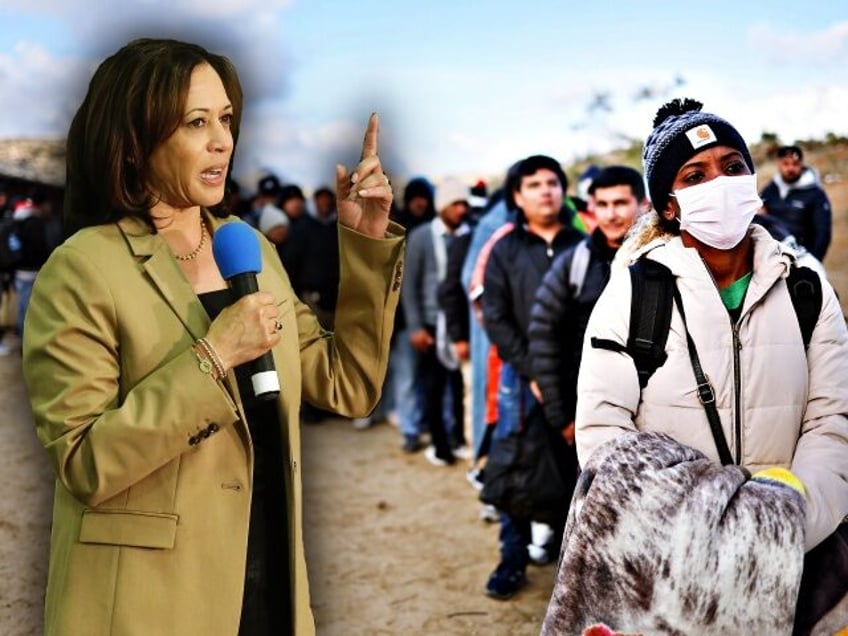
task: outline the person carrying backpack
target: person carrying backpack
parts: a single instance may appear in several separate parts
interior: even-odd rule
[[[480,306],[485,330],[501,361],[498,384],[497,418],[486,463],[482,501],[496,506],[501,513],[500,540],[500,561],[486,583],[485,594],[500,601],[512,598],[527,582],[525,574],[531,556],[527,546],[534,542],[531,521],[543,521],[552,527],[552,537],[561,532],[565,510],[546,519],[540,518],[539,510],[510,510],[486,495],[496,482],[492,468],[497,454],[510,469],[521,463],[511,449],[511,440],[531,429],[547,433],[544,415],[538,405],[538,391],[534,381],[527,334],[535,292],[554,259],[585,236],[573,224],[573,211],[565,202],[568,180],[558,160],[546,155],[532,155],[521,160],[516,167],[509,170],[509,179],[504,191],[507,207],[515,212],[515,226],[492,244],[485,262]],[[552,447],[558,456],[575,453],[559,436],[551,435],[551,442],[543,448]],[[576,466],[573,475],[562,473],[563,491],[570,492],[576,475]],[[523,491],[518,498],[523,502],[530,500],[530,493]]]
[[[805,308],[795,308],[797,294],[786,282],[794,277],[796,254],[751,222],[760,205],[751,153],[738,131],[723,118],[701,111],[701,103],[687,99],[671,101],[659,109],[643,151],[643,167],[654,211],[644,215],[618,256],[629,253],[636,262],[660,264],[670,272],[674,283],[666,341],[653,374],[636,372],[642,342],[630,343],[631,319],[653,302],[634,292],[628,268],[615,268],[588,322],[578,381],[575,440],[581,467],[623,435],[664,435],[740,476],[767,480],[800,496],[805,511],[794,538],[798,543],[798,558],[805,553],[795,616],[795,633],[805,633],[845,596],[848,586],[848,433],[848,331],[837,299],[828,281],[815,275],[792,287],[808,290],[807,301],[820,301],[807,347],[802,334]],[[768,518],[748,519],[774,531],[789,522],[776,502]],[[719,612],[732,600],[718,592],[713,599]],[[588,478],[576,488],[582,495],[593,488]],[[649,589],[648,606],[662,602]],[[553,601],[548,614],[553,624],[557,609]],[[696,556],[695,546],[686,546],[688,555]],[[665,520],[659,515],[653,523],[660,528]],[[564,542],[563,561],[571,560]],[[611,625],[625,630],[633,625]],[[709,499],[700,503],[707,511]]]
[[[609,279],[611,264],[628,231],[643,210],[646,203],[644,182],[639,172],[627,166],[616,165],[604,168],[597,173],[587,192],[592,202],[597,225],[593,232],[576,245],[569,248],[555,259],[536,292],[528,334],[529,346],[535,377],[543,397],[543,406],[547,420],[554,427],[565,430],[572,445],[574,437],[574,418],[577,398],[576,387],[584,333],[593,307]]]

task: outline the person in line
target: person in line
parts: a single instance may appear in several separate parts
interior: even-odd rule
[[[288,184],[281,187],[279,193],[279,204],[284,213],[288,216],[292,223],[296,223],[308,214],[306,204],[306,199],[301,188],[296,184]]]
[[[243,218],[262,232],[273,244],[280,246],[286,241],[290,230],[290,219],[277,204],[281,189],[278,178],[273,175],[266,175],[257,182],[257,192],[253,199],[250,212]],[[236,210],[230,209],[230,213],[237,214]]]
[[[466,475],[467,482],[478,492],[483,489],[484,468],[497,420],[497,396],[502,362],[490,341],[483,325],[481,300],[486,262],[492,246],[507,232],[514,228],[515,211],[507,208],[503,187],[499,187],[490,197],[477,223],[472,230],[460,273],[460,283],[468,301],[468,338],[470,402],[470,426],[473,454],[472,464]],[[487,523],[500,523],[500,513],[494,505],[481,503],[479,518]],[[504,179],[504,183],[511,183],[521,161],[517,161],[508,169]]]
[[[313,310],[324,329],[333,330],[339,282],[339,258],[337,217],[335,193],[325,186],[318,189],[313,196],[315,203],[315,214],[303,213],[292,234],[285,268],[295,294]],[[304,401],[301,407],[301,420],[306,423],[317,423],[333,415]],[[361,421],[357,417],[354,422]]]
[[[61,239],[61,224],[54,213],[54,203],[46,190],[37,187],[15,212],[13,217],[16,223],[15,235],[20,245],[20,258],[13,275],[14,287],[17,295],[18,307],[16,324],[18,335],[22,339],[26,315],[35,279],[44,264]]]
[[[642,175],[632,167],[615,165],[600,169],[588,187],[587,198],[597,220],[597,228],[579,244],[567,250],[555,260],[546,274],[536,294],[529,330],[529,346],[535,377],[543,397],[542,405],[548,422],[561,431],[572,449],[574,442],[574,420],[577,398],[577,380],[586,326],[595,303],[609,279],[612,261],[634,221],[648,205]],[[573,457],[576,475],[576,453]]]
[[[776,217],[805,249],[820,261],[824,259],[831,241],[832,229],[832,212],[830,202],[814,170],[803,163],[803,151],[799,146],[791,145],[777,148],[777,165],[778,171],[760,194],[767,214]]]
[[[470,367],[470,425],[474,456],[474,463],[467,474],[468,481],[477,491],[482,488],[482,467],[489,448],[496,418],[494,413],[496,401],[491,395],[497,393],[497,385],[500,373],[500,363],[483,325],[480,299],[482,294],[485,266],[491,247],[503,233],[512,229],[516,211],[507,208],[502,186],[492,194],[486,208],[472,231],[460,275],[460,282],[468,300],[469,349]],[[483,506],[488,521],[498,521],[499,517],[494,508]],[[520,162],[516,162],[507,171],[504,181],[510,183],[512,173]]]
[[[579,223],[579,227],[587,234],[591,234],[596,227],[597,223],[592,206],[591,198],[589,195],[589,189],[593,180],[600,172],[601,168],[594,164],[590,164],[579,175],[576,186],[576,195],[569,198],[576,210],[575,221]]]
[[[403,206],[395,211],[394,221],[406,228],[407,232],[424,223],[431,221],[437,214],[434,201],[434,186],[426,177],[420,176],[410,179],[404,188],[403,197]]]
[[[315,191],[313,198],[315,205],[315,214],[303,214],[303,225],[296,233],[297,250],[292,251],[290,260],[286,265],[286,270],[291,280],[295,293],[314,310],[325,328],[332,330],[339,280],[338,239],[336,201],[335,194],[330,188],[323,186]]]
[[[503,363],[500,373],[500,389],[498,399],[498,419],[492,443],[520,427],[541,396],[535,383],[528,341],[530,315],[536,291],[551,263],[559,254],[582,238],[583,234],[572,225],[573,210],[563,204],[568,182],[560,164],[549,156],[533,155],[521,161],[505,191],[508,206],[516,210],[515,228],[501,237],[492,247],[486,263],[481,301],[484,326],[489,337]],[[511,598],[525,583],[525,572],[529,559],[527,545],[532,542],[530,520],[513,518],[502,512],[500,536],[500,562],[487,581],[485,594],[500,600]]]
[[[435,204],[439,216],[421,225],[410,232],[407,248],[406,269],[401,296],[410,342],[416,353],[416,384],[422,387],[424,400],[418,430],[429,430],[432,444],[425,451],[426,459],[435,466],[446,466],[455,463],[456,454],[466,450],[464,431],[464,387],[461,373],[455,365],[447,366],[452,360],[438,347],[447,345],[446,334],[441,334],[442,343],[437,343],[437,324],[440,312],[437,294],[439,285],[446,273],[448,251],[452,242],[469,231],[463,221],[468,211],[469,188],[456,179],[446,179],[435,189]],[[452,419],[451,431],[447,430],[445,419],[446,387],[449,391]]]
[[[306,209],[306,201],[302,189],[296,184],[279,185],[276,197],[277,204],[289,222],[287,234],[283,241],[276,244],[280,260],[287,272],[291,271],[292,263],[300,257],[303,240],[304,229],[308,222],[309,215]]]
[[[803,532],[806,554],[795,625],[800,629],[812,604],[824,611],[845,594],[848,580],[848,544],[845,520],[848,510],[848,332],[834,289],[821,277],[822,304],[806,351],[786,280],[797,256],[752,220],[761,206],[750,150],[737,130],[724,119],[702,110],[702,103],[687,98],[667,103],[658,112],[643,151],[644,172],[654,211],[644,216],[625,246],[636,257],[654,261],[670,268],[681,303],[674,303],[665,351],[668,356],[641,389],[633,359],[626,351],[632,292],[627,268],[615,269],[588,322],[578,381],[576,444],[581,467],[617,437],[638,432],[663,433],[718,464],[721,437],[725,439],[731,461],[749,475],[766,469],[802,494],[806,510]],[[720,425],[713,434],[701,400],[687,338],[691,338],[705,377],[710,381]]]
[[[397,308],[392,338],[389,365],[382,398],[375,411],[366,418],[355,419],[353,424],[359,428],[368,428],[378,421],[391,418],[393,412],[402,436],[401,451],[408,454],[414,454],[425,448],[421,438],[423,432],[419,427],[423,410],[423,393],[420,384],[416,382],[416,353],[411,343],[403,306],[401,303]],[[427,178],[422,176],[411,179],[403,189],[403,207],[394,210],[391,219],[406,229],[408,234],[417,227],[435,218],[433,186]]]
[[[612,166],[595,173],[585,193],[587,206],[593,210],[596,227],[589,236],[557,257],[546,274],[536,294],[528,333],[529,347],[536,381],[543,398],[542,404],[548,424],[560,432],[566,443],[562,457],[561,467],[567,486],[573,489],[578,473],[577,459],[574,444],[574,413],[576,405],[576,384],[585,327],[594,304],[609,276],[610,266],[619,246],[645,202],[645,193],[641,175],[635,170],[626,166]],[[558,546],[546,547],[551,533],[542,524],[531,523],[533,541],[528,547],[532,562],[548,562],[555,559]]]
[[[295,296],[273,246],[257,231],[262,267],[257,276],[259,290],[234,301],[213,256],[214,233],[239,219],[219,210],[239,133],[244,101],[237,72],[229,60],[192,43],[148,38],[130,41],[98,66],[68,132],[65,213],[70,237],[53,252],[35,283],[26,322],[23,369],[37,433],[57,474],[45,614],[45,634],[314,634],[302,526],[301,446],[298,417],[301,396],[324,408],[352,417],[367,413],[378,400],[400,285],[404,230],[388,221],[392,195],[377,152],[378,118],[369,118],[360,161],[353,171],[337,166],[341,271],[336,332],[323,330],[312,311]],[[253,398],[248,362],[270,351],[282,389],[275,400]]]

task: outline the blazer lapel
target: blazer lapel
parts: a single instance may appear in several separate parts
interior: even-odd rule
[[[178,264],[162,239],[156,234],[142,220],[132,217],[124,217],[118,223],[133,255],[138,258],[152,285],[157,288],[165,303],[169,305],[195,340],[205,336],[211,323],[209,317],[194,291],[180,270]],[[245,423],[246,419],[234,370],[223,381],[239,412],[241,425],[237,428],[247,448],[252,449],[252,443]],[[211,224],[214,231],[223,221],[204,212],[204,216]]]
[[[209,318],[190,285],[183,275],[163,240],[156,234],[141,220],[133,217],[125,217],[118,223],[134,256],[139,258],[143,269],[164,300],[172,309],[195,340],[206,335],[210,323]]]

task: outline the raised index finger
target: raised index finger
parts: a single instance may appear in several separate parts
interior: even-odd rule
[[[371,156],[377,156],[379,123],[377,113],[372,113],[369,119],[363,142],[361,157],[361,159]]]

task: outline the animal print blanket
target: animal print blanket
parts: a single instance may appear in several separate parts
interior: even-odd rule
[[[543,636],[578,634],[599,622],[619,633],[708,635],[733,634],[791,634],[804,557],[804,499],[796,490],[772,481],[752,479],[740,467],[716,465],[699,452],[658,433],[631,433],[610,441],[593,454],[580,476],[569,512],[554,589],[541,632]]]

